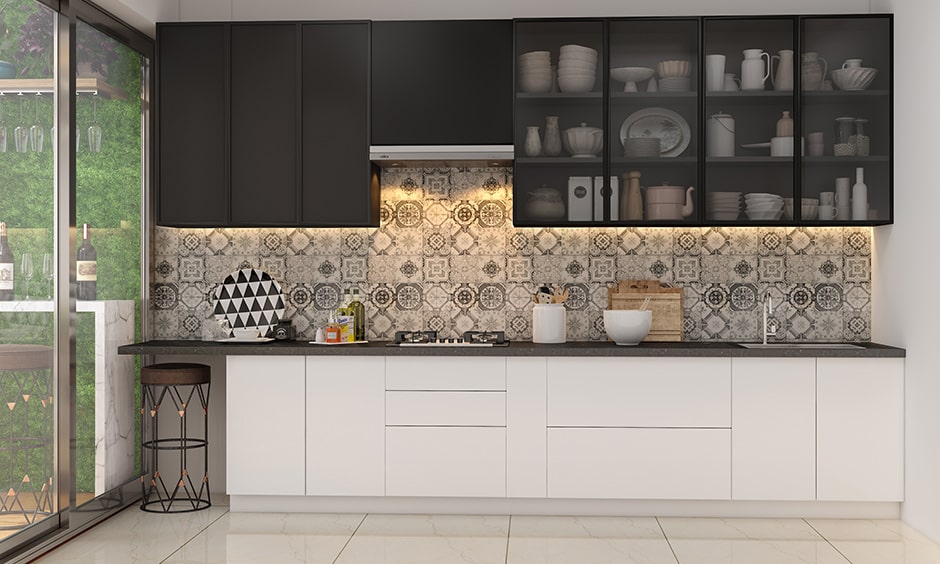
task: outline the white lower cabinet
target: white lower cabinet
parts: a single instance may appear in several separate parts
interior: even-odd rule
[[[816,492],[816,358],[733,358],[732,363],[732,498],[746,500],[814,500]]]
[[[307,357],[306,370],[306,495],[380,496],[385,494],[385,374],[383,357],[346,357],[342,356],[314,357]]]
[[[725,500],[731,496],[731,431],[727,429],[654,429],[632,428],[549,428],[548,433],[548,498],[696,499]]]
[[[386,432],[386,495],[393,496],[488,497],[506,497],[506,427],[387,427]]]
[[[226,363],[226,471],[227,493],[233,495],[305,495],[305,358],[301,356],[228,356]]]
[[[821,500],[845,501],[903,501],[903,470],[904,378],[903,359],[881,358],[856,359],[838,358],[819,358],[817,362],[817,497]]]

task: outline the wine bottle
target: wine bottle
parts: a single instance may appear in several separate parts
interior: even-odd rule
[[[82,228],[82,243],[77,250],[76,278],[77,284],[77,299],[82,300],[96,300],[97,271],[97,255],[96,250],[90,241],[90,229],[89,224],[85,223]]]
[[[13,299],[14,295],[14,259],[13,254],[8,243],[7,227],[5,222],[0,222],[0,300],[5,301],[9,301]]]
[[[358,287],[352,290],[353,294],[352,300],[347,309],[354,318],[355,336],[356,341],[365,341],[365,315],[364,306],[360,299],[360,293]]]

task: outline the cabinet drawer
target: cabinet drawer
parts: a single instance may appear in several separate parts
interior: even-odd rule
[[[387,427],[386,432],[386,496],[433,496],[506,497],[506,428],[462,427]]]
[[[553,358],[548,360],[548,426],[572,427],[730,427],[731,403],[731,364],[728,358],[663,359],[659,358]]]
[[[390,357],[386,359],[386,390],[477,390],[506,391],[506,359],[499,357]]]
[[[731,499],[731,431],[727,429],[594,429],[554,428],[548,430],[548,498],[677,499]]]
[[[386,425],[439,426],[506,426],[506,392],[472,391],[386,391]]]

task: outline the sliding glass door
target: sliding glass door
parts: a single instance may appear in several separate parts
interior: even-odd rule
[[[116,346],[142,338],[141,297],[145,257],[149,168],[149,62],[153,42],[81,1],[0,0],[0,223],[0,291],[0,561],[38,537],[63,534],[130,502],[137,492],[139,429],[138,371],[133,357],[117,356]]]

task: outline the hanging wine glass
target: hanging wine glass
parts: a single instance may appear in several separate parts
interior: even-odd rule
[[[0,94],[0,152],[7,153],[7,146],[8,130],[5,122],[3,118],[2,107],[2,101],[6,97]]]
[[[91,152],[100,152],[101,148],[102,130],[97,119],[97,94],[93,98],[93,124],[88,129],[88,150]]]
[[[47,284],[47,300],[52,300],[52,285],[54,277],[54,271],[55,267],[54,262],[54,255],[50,253],[45,253],[43,256],[43,261],[42,272]]]
[[[29,139],[29,129],[26,125],[24,115],[24,108],[22,94],[20,94],[19,102],[20,116],[19,125],[16,126],[14,130],[15,144],[16,151],[20,153],[24,153],[28,151]]]
[[[32,255],[29,253],[23,253],[21,256],[21,274],[25,281],[25,300],[30,300],[29,290],[31,281],[34,275],[34,265]]]
[[[35,117],[34,124],[30,127],[29,134],[29,141],[31,150],[38,153],[43,151],[44,139],[44,129],[39,120],[39,110],[40,94],[37,94],[35,100]]]

